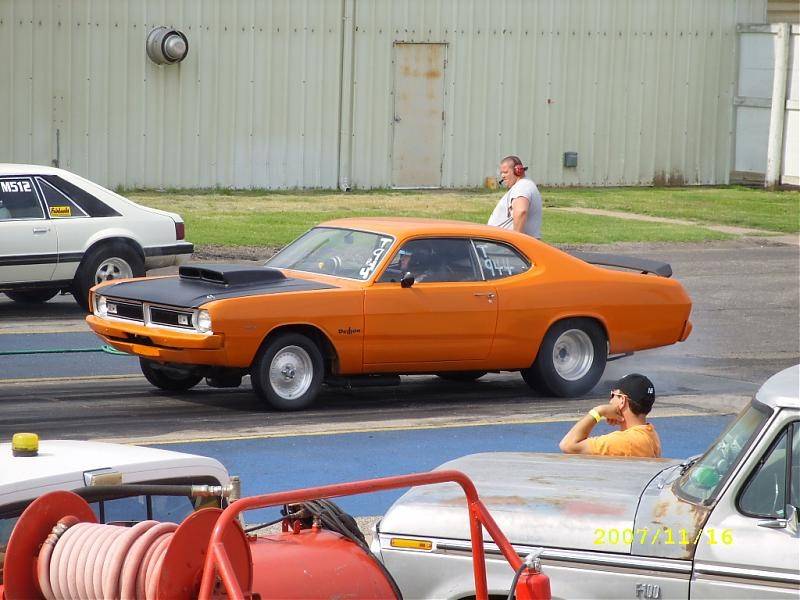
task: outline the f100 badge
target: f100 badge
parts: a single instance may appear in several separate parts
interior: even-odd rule
[[[656,584],[647,584],[637,583],[635,586],[635,594],[636,598],[649,599],[657,599],[661,598],[661,593],[660,586]]]

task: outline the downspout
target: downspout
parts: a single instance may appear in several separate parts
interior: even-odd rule
[[[774,70],[767,157],[767,168],[765,182],[765,188],[773,189],[780,184],[783,148],[783,140],[789,48],[790,36],[790,25],[786,23],[780,23],[773,26],[775,32],[774,43]]]
[[[351,189],[352,131],[353,124],[354,52],[355,5],[356,0],[342,0],[342,55],[340,85],[339,130],[338,185],[340,190],[347,192]]]

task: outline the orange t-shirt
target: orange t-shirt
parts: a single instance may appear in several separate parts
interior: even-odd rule
[[[657,458],[661,456],[661,446],[658,434],[650,423],[642,425],[637,425],[624,430],[617,431],[601,436],[588,438],[589,445],[591,453],[597,455]]]

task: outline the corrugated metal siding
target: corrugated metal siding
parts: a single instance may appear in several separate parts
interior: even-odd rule
[[[377,69],[375,65],[390,64],[392,42],[447,42],[443,186],[451,187],[480,185],[484,177],[495,173],[499,157],[514,153],[530,163],[534,180],[553,185],[626,185],[651,182],[726,183],[730,166],[732,103],[735,75],[736,23],[765,19],[765,2],[757,0],[640,0],[618,1],[571,0],[505,0],[489,3],[479,0],[378,0],[356,5],[354,158],[353,185],[360,187],[386,186],[390,181],[391,165],[389,153],[375,150],[389,145],[392,125],[391,69]],[[563,151],[578,151],[580,164],[575,170],[562,167]]]
[[[0,81],[9,83],[0,87],[0,161],[49,163],[56,155],[56,128],[61,133],[60,165],[107,185],[162,187],[336,187],[338,178],[343,2],[355,1],[353,104],[352,151],[352,184],[361,188],[390,186],[393,97],[392,45],[395,41],[447,43],[443,186],[479,186],[503,154],[518,153],[530,164],[533,178],[545,184],[622,185],[665,181],[714,184],[727,181],[731,160],[736,23],[764,22],[767,0],[270,0],[0,0]],[[181,28],[189,38],[189,55],[181,65],[157,66],[145,57],[146,32],[158,24]],[[561,167],[563,151],[579,152],[578,169]]]
[[[0,161],[49,163],[56,155],[56,128],[61,130],[61,166],[108,185],[163,187],[335,187],[337,178],[341,3],[319,0],[265,2],[258,0],[135,0],[108,2],[104,0],[0,0],[0,81],[7,82],[0,87]],[[180,65],[158,66],[148,60],[143,49],[148,31],[159,24],[183,29],[189,39],[189,55]]]
[[[768,0],[767,15],[767,23],[779,23],[783,22],[795,24],[800,24],[800,2],[797,0]]]

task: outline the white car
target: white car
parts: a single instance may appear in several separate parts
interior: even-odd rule
[[[180,264],[193,253],[193,244],[184,241],[185,227],[180,215],[142,206],[79,176],[61,169],[34,165],[0,164],[0,290],[16,302],[35,303],[47,301],[61,291],[73,293],[77,302],[85,308],[88,304],[88,290],[98,283],[111,279],[145,276],[146,270]]]

